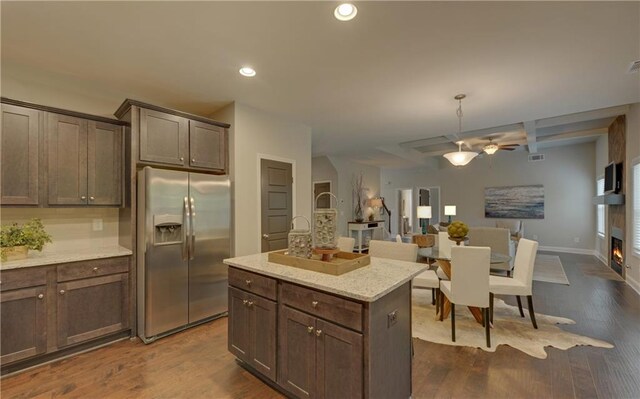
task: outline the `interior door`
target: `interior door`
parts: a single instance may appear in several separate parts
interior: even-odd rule
[[[292,164],[265,159],[261,159],[261,227],[262,241],[261,251],[265,252],[287,248],[287,237],[289,229],[289,225],[292,218],[292,188],[293,184],[292,173]]]

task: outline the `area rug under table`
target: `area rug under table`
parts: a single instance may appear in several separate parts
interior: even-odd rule
[[[485,332],[481,324],[477,323],[467,308],[463,306],[456,306],[456,342],[451,342],[451,322],[449,318],[441,322],[436,320],[435,313],[435,306],[431,304],[431,295],[430,290],[414,290],[413,297],[413,312],[412,316],[413,330],[413,337],[434,343],[458,346],[465,346],[481,348],[486,351],[494,352],[499,345],[508,345],[536,358],[544,359],[548,356],[544,348],[549,346],[564,350],[580,345],[586,345],[605,348],[613,348],[613,345],[603,341],[575,334],[562,330],[556,324],[576,324],[570,319],[536,313],[538,329],[534,329],[529,318],[528,310],[524,309],[526,318],[521,317],[517,307],[508,305],[497,297],[494,302],[494,326],[491,330],[491,348],[486,348]]]

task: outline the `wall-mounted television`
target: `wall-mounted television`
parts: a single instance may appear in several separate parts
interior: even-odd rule
[[[615,193],[619,193],[621,188],[622,172],[622,163],[615,164],[617,163],[612,162],[605,167],[604,180],[604,193],[607,194]]]

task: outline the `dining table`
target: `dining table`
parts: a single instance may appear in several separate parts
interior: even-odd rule
[[[451,262],[451,251],[440,251],[438,247],[427,247],[418,249],[418,255],[421,257],[435,260],[438,265],[447,277],[451,280],[451,271],[452,267]],[[497,264],[510,262],[512,258],[511,256],[493,251],[491,251],[490,258],[490,264]],[[449,299],[444,296],[444,302],[442,307],[443,311],[437,314],[437,318],[441,320],[445,319],[449,316],[451,305]],[[483,312],[479,307],[467,306],[478,323],[483,324]]]

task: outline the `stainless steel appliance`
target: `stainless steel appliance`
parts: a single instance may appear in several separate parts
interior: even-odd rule
[[[230,182],[227,176],[221,176],[156,169],[146,167],[138,174],[138,282],[138,335],[146,344],[160,337],[224,314],[227,310],[227,268],[222,261],[230,255]]]

